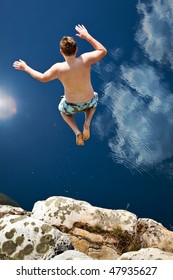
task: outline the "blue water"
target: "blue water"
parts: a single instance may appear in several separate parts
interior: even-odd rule
[[[96,137],[92,126],[93,137],[86,143],[85,147],[79,147],[75,146],[75,139],[69,128],[65,126],[62,134],[55,125],[49,129],[49,134],[45,133],[44,136],[35,126],[32,135],[24,134],[19,144],[15,136],[18,131],[9,132],[4,127],[3,131],[4,137],[0,137],[2,146],[2,139],[6,139],[6,147],[1,154],[1,159],[4,163],[0,170],[1,186],[1,191],[15,199],[24,209],[31,210],[34,204],[37,200],[43,200],[55,195],[65,196],[86,201],[96,206],[112,209],[126,209],[134,213],[139,217],[145,217],[150,218],[162,223],[166,227],[170,228],[172,224],[172,216],[173,204],[172,206],[173,193],[172,182],[165,178],[165,176],[157,174],[153,172],[149,175],[144,173],[143,175],[130,171],[122,165],[118,164],[112,160],[110,153],[105,141],[101,141]],[[65,124],[59,118],[58,120],[60,126]]]

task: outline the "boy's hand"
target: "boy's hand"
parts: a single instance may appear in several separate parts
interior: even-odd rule
[[[20,70],[25,71],[27,66],[27,65],[23,60],[19,59],[19,61],[15,61],[13,64],[13,66],[16,70]]]
[[[86,39],[89,35],[88,31],[87,30],[84,26],[85,25],[79,25],[79,24],[75,26],[75,30],[79,33],[75,35],[78,36],[78,37]]]

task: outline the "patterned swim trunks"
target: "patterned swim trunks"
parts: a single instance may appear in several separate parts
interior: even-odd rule
[[[75,103],[70,103],[65,100],[65,96],[63,96],[59,104],[58,108],[60,112],[62,112],[67,115],[71,115],[87,110],[92,108],[96,108],[98,101],[98,95],[95,91],[94,93],[94,96],[90,101],[81,103],[73,104]]]

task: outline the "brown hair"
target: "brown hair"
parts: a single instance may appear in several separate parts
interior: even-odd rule
[[[74,55],[76,53],[77,45],[73,37],[65,36],[61,39],[60,44],[60,48],[62,51],[64,55],[69,56]]]

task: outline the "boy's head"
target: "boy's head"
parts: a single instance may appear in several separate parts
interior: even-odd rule
[[[71,56],[76,54],[77,49],[77,45],[73,37],[65,36],[61,39],[60,44],[60,49],[65,56]]]

